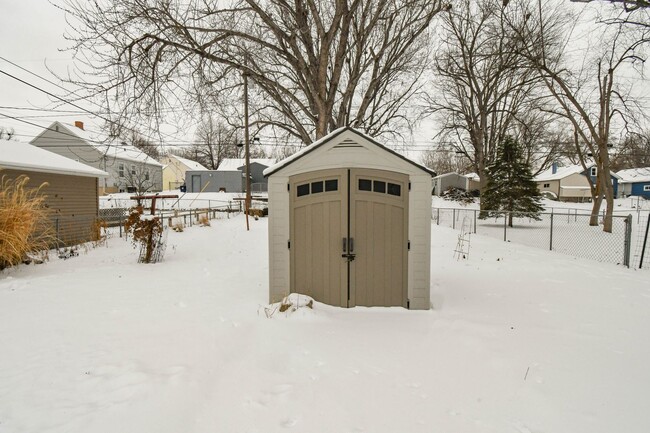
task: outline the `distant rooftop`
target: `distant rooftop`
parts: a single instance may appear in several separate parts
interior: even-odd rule
[[[108,157],[117,158],[163,167],[160,163],[137,148],[130,145],[120,143],[116,140],[110,141],[99,135],[73,125],[66,125],[60,122],[56,121],[43,131],[47,130],[54,131],[71,138],[77,137],[94,147],[100,152]],[[31,140],[33,142],[40,135]]]
[[[643,168],[637,168],[631,169],[621,170],[616,173],[621,179],[621,182],[627,183],[640,182],[650,182],[650,167],[645,167]]]
[[[245,165],[245,158],[228,158],[223,160],[222,160],[217,170],[220,171],[230,171],[237,170]],[[257,163],[264,166],[269,167],[275,164],[275,160],[266,158],[251,158],[249,163]]]

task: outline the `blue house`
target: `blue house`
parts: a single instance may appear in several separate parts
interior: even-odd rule
[[[639,196],[650,200],[650,167],[646,167],[644,168],[638,168],[622,170],[616,173],[621,178],[620,182],[621,186],[617,197]]]

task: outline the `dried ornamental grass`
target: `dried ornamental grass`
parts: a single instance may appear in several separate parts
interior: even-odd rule
[[[45,197],[41,191],[48,183],[44,183],[37,188],[28,188],[29,177],[22,175],[13,180],[5,175],[0,181],[0,269],[15,265],[26,259],[28,255],[38,253],[48,249],[49,245],[54,242],[54,237],[51,224],[48,218],[49,212],[45,205]]]

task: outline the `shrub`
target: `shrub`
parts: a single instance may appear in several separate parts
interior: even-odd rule
[[[48,218],[49,212],[45,205],[45,196],[40,192],[48,183],[44,183],[37,188],[31,188],[26,185],[30,181],[27,176],[22,175],[13,180],[3,175],[0,182],[0,269],[16,265],[30,256],[41,253],[47,250],[54,240],[54,236],[51,224]]]
[[[140,262],[149,263],[155,262],[159,256],[157,249],[164,249],[164,244],[159,242],[163,232],[163,226],[160,218],[153,216],[149,216],[143,215],[143,206],[137,206],[131,209],[131,213],[125,223],[125,229],[131,234],[134,247],[140,245]]]

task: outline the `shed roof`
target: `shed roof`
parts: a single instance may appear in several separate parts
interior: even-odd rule
[[[61,174],[91,177],[105,177],[109,174],[103,171],[68,158],[26,143],[12,140],[13,141],[0,141],[0,167],[9,169]]]
[[[626,183],[646,182],[650,182],[650,167],[646,167],[642,168],[638,168],[621,170],[616,173],[621,179],[621,182]]]
[[[326,143],[332,140],[345,131],[350,131],[364,139],[370,143],[391,154],[411,164],[433,176],[437,175],[434,171],[406,157],[383,145],[367,135],[351,127],[343,127],[333,131],[329,134],[325,136],[276,164],[264,170],[263,175],[267,177],[276,172],[286,167],[317,149]]]

